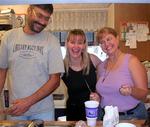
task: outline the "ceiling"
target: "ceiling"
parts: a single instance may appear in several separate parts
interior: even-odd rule
[[[48,0],[0,0],[0,5],[5,5],[20,4],[38,4],[53,3],[150,3],[150,0],[50,0],[52,1]]]

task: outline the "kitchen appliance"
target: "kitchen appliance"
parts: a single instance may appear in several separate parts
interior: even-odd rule
[[[2,36],[3,36],[4,32],[15,27],[15,13],[13,9],[8,9],[4,10],[0,10],[0,41]]]
[[[15,27],[15,13],[13,9],[8,9],[6,10],[1,10],[0,13],[0,30],[7,30],[11,28]]]

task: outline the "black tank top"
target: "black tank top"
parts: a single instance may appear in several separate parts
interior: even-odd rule
[[[83,75],[83,70],[79,71],[75,71],[70,68],[69,67],[69,72],[68,76],[66,76],[66,72],[63,76],[62,79],[66,85],[68,89],[68,94],[69,96],[68,101],[70,102],[79,103],[77,104],[82,103],[83,103],[87,100],[89,100],[90,91],[89,90],[86,84],[86,82],[87,82],[89,86],[93,93],[95,91],[96,87],[96,80],[97,82],[96,77],[97,79],[96,74],[96,69],[92,63],[91,61],[90,63],[90,70],[88,75]]]

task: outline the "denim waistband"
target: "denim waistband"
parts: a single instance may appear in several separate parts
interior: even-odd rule
[[[134,114],[133,110],[135,110],[140,104],[141,103],[138,104],[133,108],[123,112],[119,112],[119,115],[127,115],[125,114],[130,115]],[[102,108],[103,113],[104,112],[104,108]]]
[[[129,110],[123,112],[119,112],[119,115],[127,115],[125,114],[130,115],[134,114],[133,110],[135,110],[140,104],[141,103],[138,104],[133,108]]]

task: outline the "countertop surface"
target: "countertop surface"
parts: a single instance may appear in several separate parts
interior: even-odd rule
[[[44,124],[45,127],[47,126],[48,127],[74,127],[76,122],[77,121],[45,121]],[[4,126],[3,127],[7,126],[7,127],[12,126],[19,127],[14,125],[20,124],[24,124],[24,123],[28,124],[32,122],[30,121],[11,121],[3,120],[5,121],[0,121],[0,126]],[[136,125],[136,127],[142,127],[142,126],[144,122],[144,120],[128,120],[126,121],[120,121],[120,123],[124,122],[131,123]],[[97,121],[97,126],[95,127],[102,127],[102,121]]]

